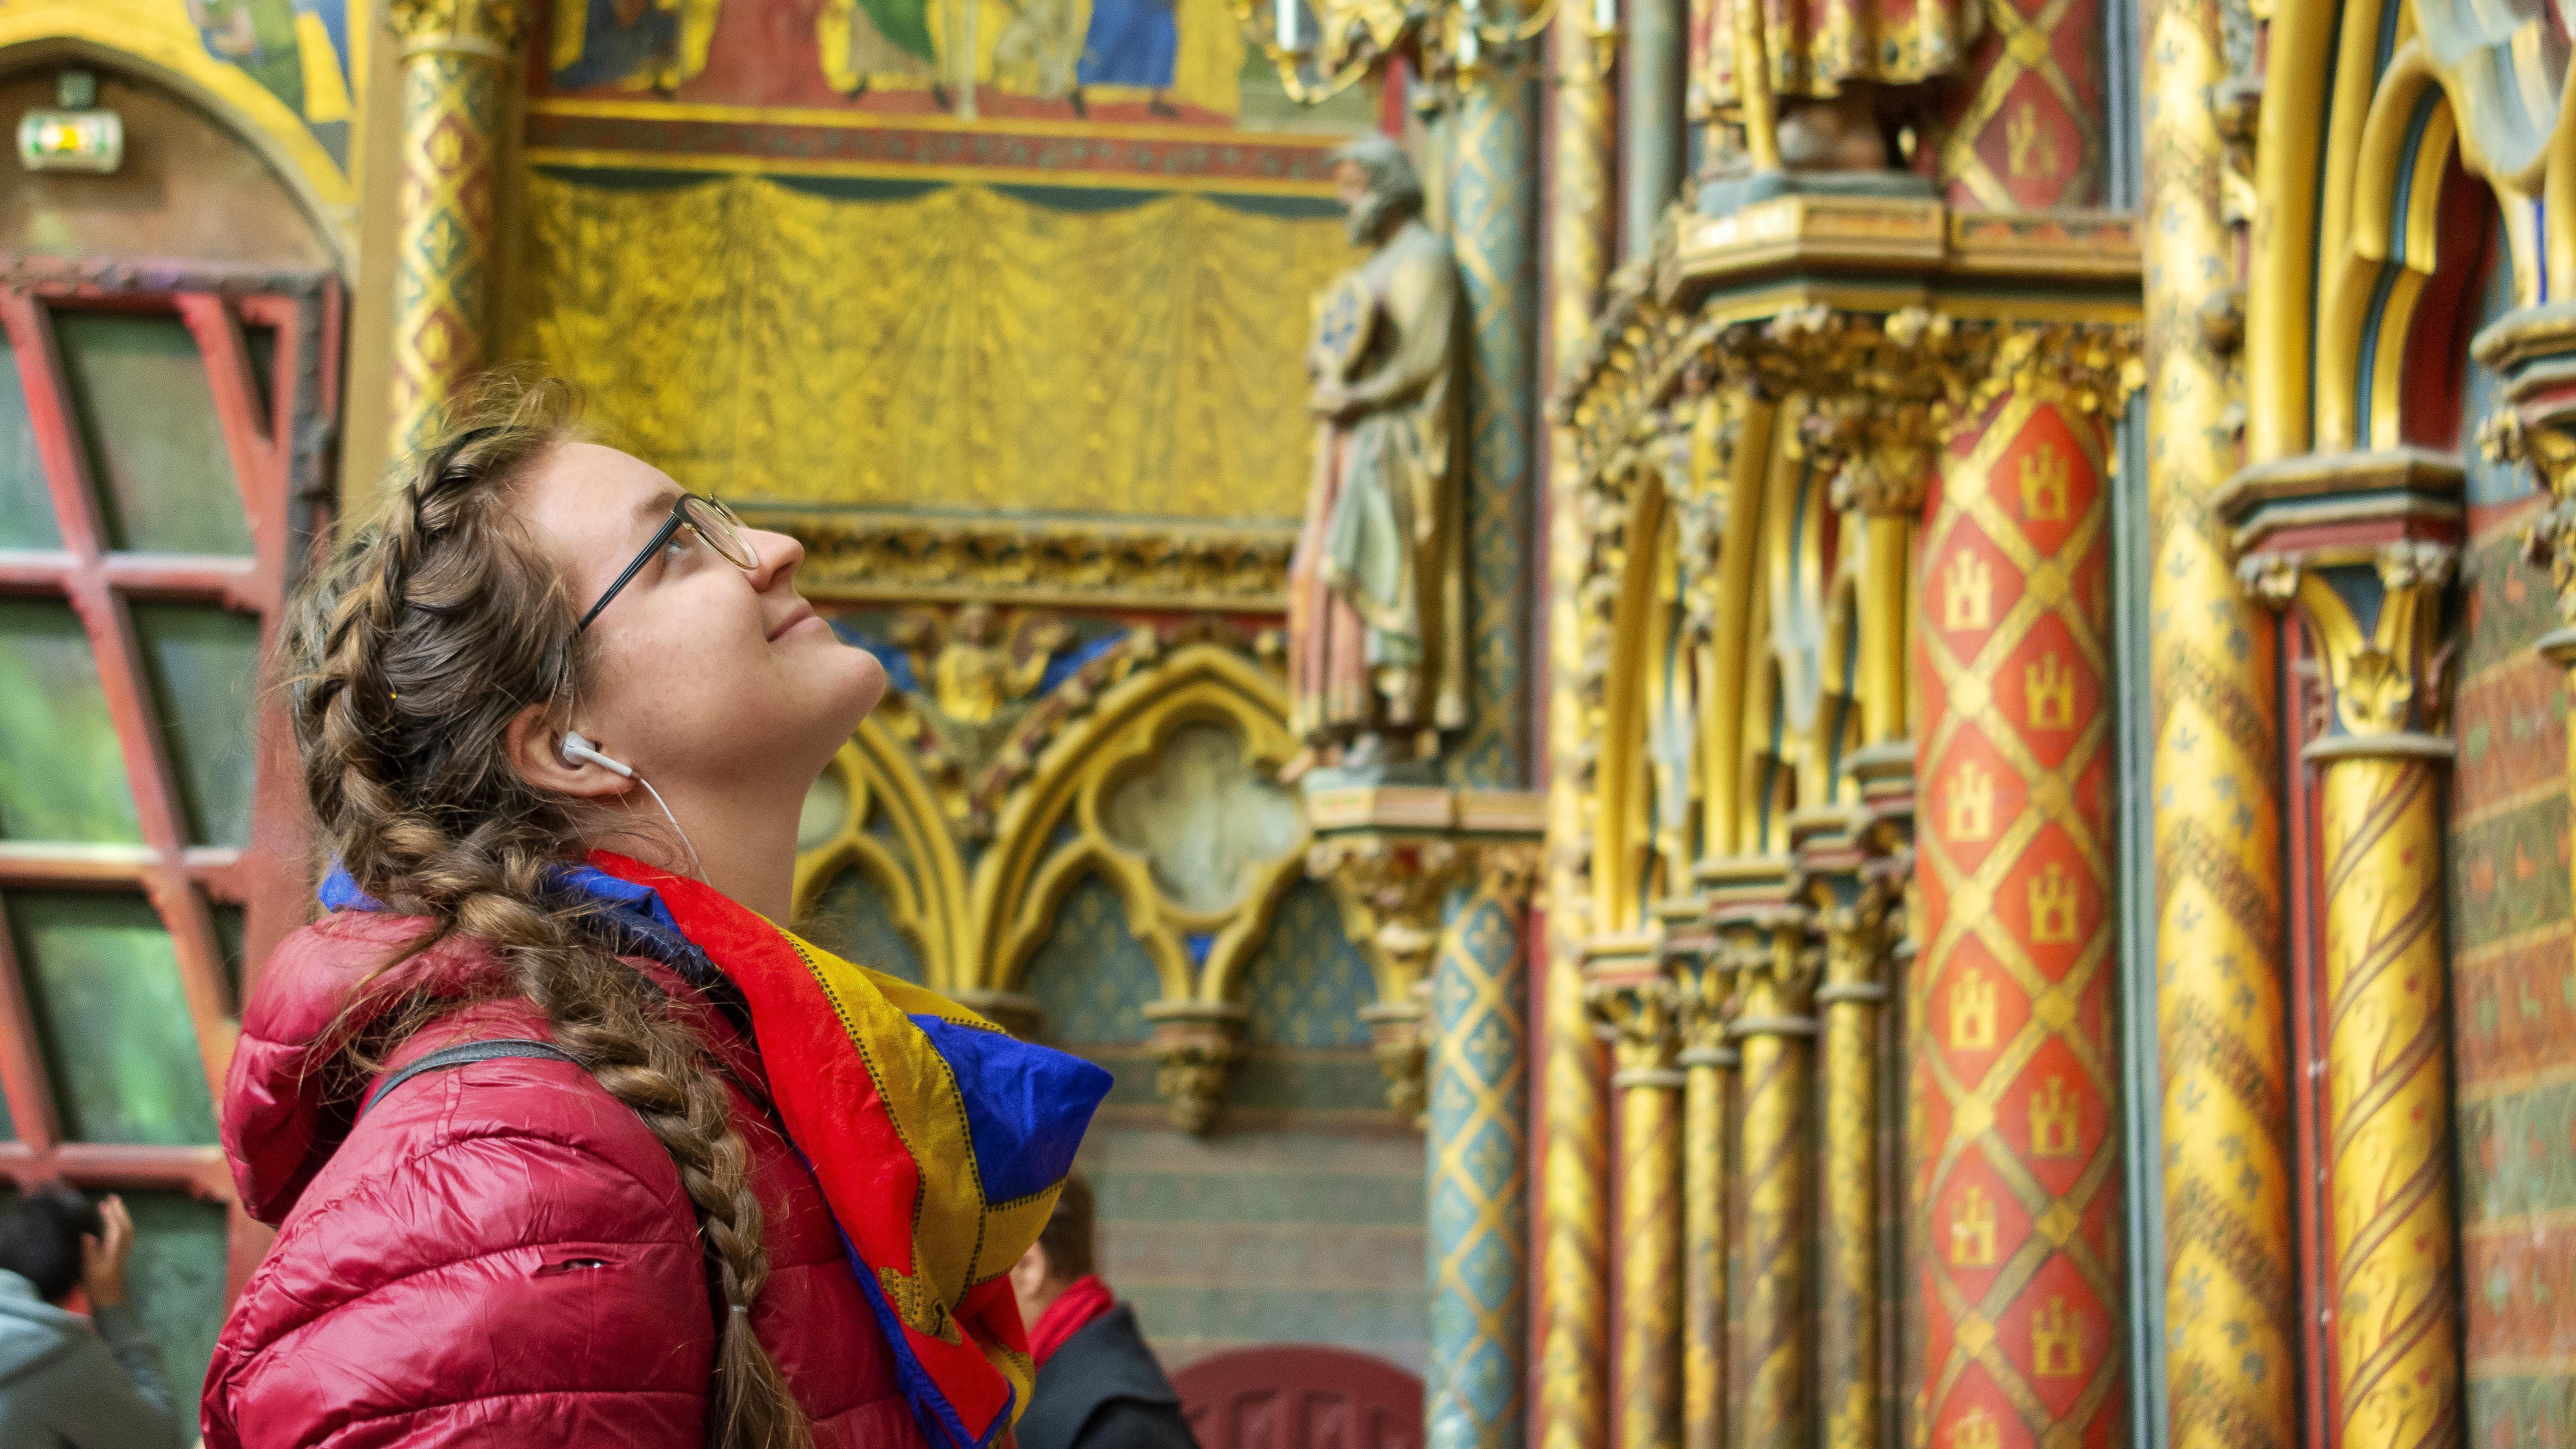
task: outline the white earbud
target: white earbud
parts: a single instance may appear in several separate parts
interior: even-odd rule
[[[644,786],[682,841],[689,853],[701,882],[707,879],[703,863],[673,813],[650,782],[626,764],[602,753],[578,732],[568,732],[561,743],[560,756],[566,766],[575,766],[584,761],[596,764],[622,777],[634,780]]]
[[[635,773],[629,766],[600,752],[578,732],[567,733],[561,745],[562,761],[568,766],[576,766],[583,761],[595,763],[622,777],[635,778]]]

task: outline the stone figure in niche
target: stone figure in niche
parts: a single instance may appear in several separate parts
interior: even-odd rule
[[[1430,781],[1440,733],[1466,724],[1462,389],[1459,382],[1461,290],[1451,249],[1421,218],[1424,191],[1412,164],[1393,140],[1371,134],[1336,154],[1336,179],[1352,237],[1369,255],[1320,297],[1307,362],[1314,381],[1310,407],[1319,422],[1315,480],[1290,572],[1291,725],[1303,745],[1281,774],[1293,781],[1322,765],[1334,771],[1308,784]]]

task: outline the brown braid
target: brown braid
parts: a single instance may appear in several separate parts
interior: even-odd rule
[[[581,632],[561,578],[528,539],[515,510],[519,484],[549,449],[574,437],[575,401],[564,384],[499,379],[461,412],[442,440],[419,455],[379,521],[354,535],[298,601],[288,625],[295,727],[320,841],[362,888],[394,910],[432,922],[397,962],[454,933],[488,944],[507,967],[510,987],[545,1010],[554,1039],[638,1115],[672,1156],[715,1262],[726,1311],[713,1381],[708,1443],[716,1449],[811,1449],[810,1427],[748,1320],[770,1272],[747,1146],[729,1120],[729,1093],[694,1033],[645,979],[597,945],[574,907],[546,898],[547,867],[581,855],[585,830],[570,804],[528,786],[505,760],[505,730],[527,703],[549,701],[568,718],[582,687]],[[354,991],[341,1020],[394,1022],[391,1027],[329,1033],[325,1069],[360,1070],[440,1009],[435,1002],[372,999],[396,990],[381,969]]]

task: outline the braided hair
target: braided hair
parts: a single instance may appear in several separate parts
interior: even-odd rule
[[[509,766],[504,745],[510,721],[532,702],[571,712],[583,686],[582,636],[566,583],[529,536],[516,510],[522,483],[555,447],[578,438],[576,399],[566,384],[501,376],[455,414],[443,436],[410,460],[380,520],[353,534],[294,604],[287,625],[293,723],[319,840],[362,889],[395,912],[427,918],[428,931],[354,988],[340,1020],[377,1024],[325,1034],[321,1069],[363,1070],[443,1008],[402,989],[391,967],[453,934],[487,944],[507,973],[504,987],[544,1009],[553,1038],[642,1120],[673,1158],[706,1242],[725,1310],[711,1389],[710,1449],[811,1449],[808,1423],[748,1320],[770,1272],[747,1146],[729,1119],[729,1093],[696,1035],[652,983],[604,949],[576,906],[548,896],[546,871],[582,854],[585,822],[569,801],[534,789]]]

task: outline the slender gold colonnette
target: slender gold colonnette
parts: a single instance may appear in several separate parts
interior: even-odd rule
[[[2290,1081],[2283,988],[2273,627],[2239,592],[2226,531],[2210,505],[2235,464],[2226,415],[2241,392],[2225,358],[2213,350],[2197,313],[2236,251],[2220,203],[2226,163],[2211,96],[2226,74],[2218,0],[2150,0],[2144,66],[2148,225],[2142,229],[2147,288],[2149,608],[2157,626],[2151,652],[2158,1041],[2161,1058],[2167,1410],[2174,1449],[2289,1449],[2298,1441],[2298,1343],[2288,1143]]]
[[[1706,961],[1686,970],[1678,1064],[1685,1075],[1683,1115],[1683,1226],[1682,1449],[1724,1449],[1726,1442],[1727,1196],[1728,1099],[1740,1055],[1725,1040],[1730,973]]]
[[[1579,470],[1571,427],[1552,428],[1548,618],[1554,678],[1549,717],[1551,858],[1547,919],[1548,964],[1542,1009],[1548,1046],[1544,1069],[1546,1144],[1541,1202],[1539,1312],[1543,1315],[1535,1434],[1541,1449],[1602,1449],[1608,1436],[1604,1376],[1607,1321],[1604,1160],[1606,1104],[1600,1061],[1583,997],[1578,945],[1589,930],[1584,709],[1575,692],[1561,685],[1582,673],[1584,638],[1578,592],[1585,553]],[[1607,267],[1609,121],[1603,74],[1590,40],[1571,25],[1553,26],[1555,105],[1551,161],[1549,355],[1559,369],[1586,352]]]
[[[1749,1279],[1742,1322],[1743,1408],[1737,1420],[1736,1449],[1803,1449],[1807,1441],[1809,1368],[1804,1320],[1809,1286],[1811,1057],[1817,1025],[1810,1012],[1816,962],[1805,941],[1805,912],[1789,908],[1764,925],[1768,939],[1739,957],[1744,1009],[1730,1029],[1739,1042],[1744,1097],[1740,1154],[1745,1256]]]
[[[1825,984],[1816,994],[1823,1031],[1824,1116],[1822,1140],[1823,1260],[1818,1335],[1822,1390],[1823,1442],[1827,1449],[1881,1449],[1880,1410],[1879,1148],[1878,1055],[1879,1014],[1888,992],[1880,977],[1888,899],[1881,882],[1862,883],[1853,902],[1824,912]]]
[[[2330,1224],[2335,1257],[2333,1332],[2340,1443],[2348,1449],[2434,1449],[2456,1443],[2460,1433],[2456,1245],[2448,1169],[2447,999],[2438,868],[2444,841],[2435,761],[2419,756],[2359,756],[2329,761],[2320,787],[2327,920],[2325,966]]]
[[[1680,1110],[1684,1074],[1674,1066],[1676,1043],[1673,983],[1659,979],[1595,988],[1594,1007],[1611,1035],[1617,1068],[1610,1081],[1621,1097],[1618,1174],[1621,1312],[1617,1328],[1618,1445],[1623,1449],[1670,1449],[1679,1436],[1681,1410],[1680,1351],[1683,1299]]]
[[[2407,536],[2423,524],[2447,531],[2428,499],[2457,496],[2461,472],[2450,460],[2373,475],[2348,458],[2314,461],[2364,502],[2353,512],[2386,532],[2377,546],[2308,551],[2296,511],[2264,509],[2285,496],[2304,508],[2307,495],[2282,468],[2248,471],[2231,490],[2254,504],[2250,534],[2277,529],[2239,573],[2258,598],[2296,606],[2322,669],[2325,730],[2302,751],[2317,770],[2325,943],[2319,988],[2324,1036],[2325,1142],[2333,1439],[2344,1449],[2453,1449],[2461,1435],[2458,1291],[2449,1134],[2449,1017],[2441,877],[2444,842],[2438,771],[2452,755],[2438,673],[2442,602],[2457,555],[2446,538]]]

